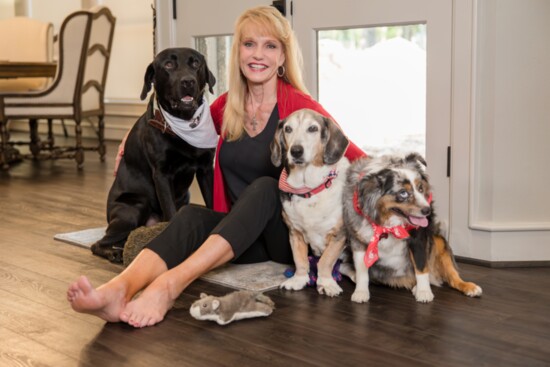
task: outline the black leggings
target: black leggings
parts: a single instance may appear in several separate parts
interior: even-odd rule
[[[201,246],[204,241],[212,234],[218,234],[230,243],[235,256],[232,262],[243,264],[261,262],[271,260],[280,263],[292,264],[293,260],[289,240],[288,229],[282,219],[282,210],[277,181],[270,177],[261,177],[248,186],[227,214],[214,211],[201,206],[191,205],[184,205],[172,219],[164,231],[149,243],[146,247],[158,254],[166,263],[169,269],[179,265]]]

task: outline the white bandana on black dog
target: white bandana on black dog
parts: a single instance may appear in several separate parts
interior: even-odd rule
[[[191,120],[184,120],[171,115],[162,108],[155,99],[155,107],[159,109],[165,121],[164,121],[176,135],[191,145],[200,148],[216,148],[218,141],[218,135],[215,129],[209,106],[204,96],[201,106],[197,110]]]

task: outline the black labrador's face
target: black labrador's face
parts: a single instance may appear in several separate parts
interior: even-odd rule
[[[208,68],[204,56],[195,50],[188,48],[169,48],[159,53],[148,67],[145,75],[143,88],[141,98],[143,100],[151,88],[151,84],[154,84],[157,97],[159,103],[163,109],[172,115],[187,120],[191,119],[194,113],[201,104],[206,84],[210,86],[210,92],[213,93],[212,87],[215,85],[215,78]]]

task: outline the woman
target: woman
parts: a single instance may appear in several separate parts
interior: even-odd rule
[[[281,169],[272,166],[269,145],[274,135],[278,120],[301,108],[309,108],[328,116],[327,112],[307,94],[301,75],[301,56],[292,30],[287,20],[273,7],[261,6],[244,11],[236,24],[230,62],[229,91],[211,104],[212,117],[221,137],[217,151],[214,184],[214,210],[191,205],[182,207],[164,231],[148,245],[122,273],[95,290],[83,275],[68,288],[67,297],[74,311],[92,314],[110,322],[124,321],[136,327],[150,326],[160,322],[184,289],[193,281],[210,270],[228,262],[249,263],[271,260],[283,263],[293,263],[287,228],[283,222],[277,182]],[[365,154],[351,143],[345,155],[352,160]],[[141,295],[132,301],[133,296],[142,290]]]

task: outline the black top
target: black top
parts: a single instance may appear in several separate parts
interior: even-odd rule
[[[272,164],[271,159],[270,144],[273,139],[279,119],[279,115],[277,106],[276,104],[263,131],[255,137],[251,137],[246,133],[238,140],[230,142],[224,140],[221,145],[219,155],[219,162],[231,203],[232,204],[236,201],[245,188],[258,178],[264,176],[272,177],[278,180],[282,169],[281,167],[276,167]]]

